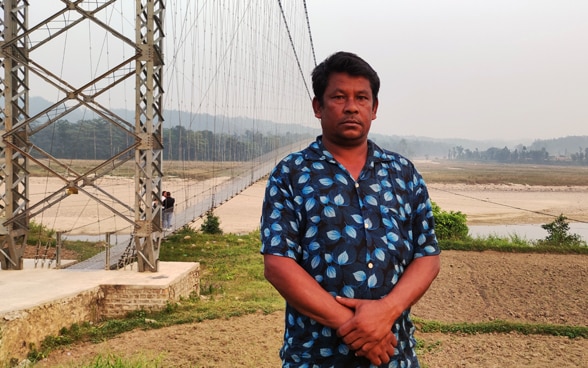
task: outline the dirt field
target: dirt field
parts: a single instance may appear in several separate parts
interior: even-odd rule
[[[588,326],[588,256],[517,254],[445,251],[442,255],[442,270],[431,289],[413,309],[413,315],[428,320],[447,322],[474,322],[498,320],[583,326]],[[55,352],[37,367],[52,367],[62,364],[76,365],[98,354],[106,355],[110,353],[126,356],[141,356],[160,361],[162,367],[280,367],[278,354],[283,332],[283,313],[269,315],[257,314],[226,320],[216,320],[149,331],[133,331],[99,344],[77,345]],[[588,367],[588,339],[532,335],[526,336],[513,333],[469,335],[418,332],[416,336],[431,346],[419,359],[428,367]],[[545,187],[518,185],[499,185],[430,184],[431,198],[445,210],[460,211],[468,215],[468,224],[543,224],[553,219],[545,214],[557,215],[561,213],[581,221],[588,221],[588,187]],[[216,210],[224,232],[241,233],[257,228],[264,183],[258,183]]]
[[[447,251],[443,253],[442,271],[427,294],[413,309],[413,314],[423,319],[447,322],[504,320],[524,322],[588,326],[588,282],[588,257],[582,256],[458,252]],[[53,353],[47,360],[40,363],[38,367],[52,367],[58,364],[75,364],[99,354],[135,355],[161,359],[162,367],[280,367],[278,355],[282,334],[283,316],[281,312],[269,315],[257,314],[225,320],[215,320],[148,331],[133,331],[103,343],[78,345]],[[421,356],[421,362],[431,367],[588,367],[588,340],[536,335],[500,334],[462,335],[435,333],[431,334],[418,333],[417,337],[434,346],[432,350]]]

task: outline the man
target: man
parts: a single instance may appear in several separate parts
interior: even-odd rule
[[[164,191],[163,193],[164,197],[162,205],[163,209],[163,226],[164,230],[172,230],[172,219],[174,208],[175,203],[175,199],[171,195],[170,191]]]
[[[424,182],[410,161],[398,154],[383,150],[368,139],[371,122],[375,119],[378,106],[379,77],[369,64],[354,54],[339,51],[314,68],[312,78],[314,95],[312,105],[315,115],[321,121],[322,135],[306,149],[289,155],[274,168],[267,183],[261,222],[261,235],[266,277],[287,301],[284,341],[280,354],[284,367],[419,367],[415,352],[414,327],[409,316],[410,308],[427,290],[440,270],[439,250],[434,231],[434,222],[429,196]]]

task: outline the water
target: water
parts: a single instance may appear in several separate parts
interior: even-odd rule
[[[542,228],[540,224],[525,224],[523,225],[493,225],[473,226],[469,226],[469,232],[472,237],[486,237],[490,235],[493,235],[501,237],[508,237],[512,235],[516,235],[522,239],[533,240],[537,240],[544,239],[548,234],[548,232]],[[588,223],[569,223],[569,234],[577,234],[581,236],[583,240],[588,241]]]

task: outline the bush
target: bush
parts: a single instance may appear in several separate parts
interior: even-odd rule
[[[54,237],[57,231],[50,229],[44,225],[35,222],[32,219],[29,223],[28,239],[27,243],[33,245],[40,243],[50,243],[52,247],[55,245],[55,241]]]
[[[201,231],[206,234],[221,234],[223,233],[221,229],[220,228],[220,221],[218,217],[214,215],[212,210],[208,210],[206,214],[206,219],[205,217],[204,221],[201,226]]]
[[[576,234],[569,234],[569,224],[566,217],[561,213],[553,222],[540,226],[548,232],[548,236],[544,239],[537,242],[540,245],[569,246],[586,246],[586,242],[581,239],[580,235]]]
[[[448,212],[442,210],[436,203],[432,202],[433,212],[435,220],[435,232],[438,239],[445,240],[463,240],[468,239],[469,229],[467,226],[467,215],[462,213],[459,211],[456,212],[452,211]]]

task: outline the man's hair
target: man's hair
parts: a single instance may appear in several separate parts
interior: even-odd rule
[[[345,73],[355,77],[365,77],[369,81],[372,92],[373,102],[377,101],[380,84],[380,80],[375,70],[364,60],[355,54],[348,52],[341,51],[331,55],[321,63],[315,67],[311,74],[312,80],[313,91],[321,106],[323,105],[324,93],[327,87],[331,73]]]

